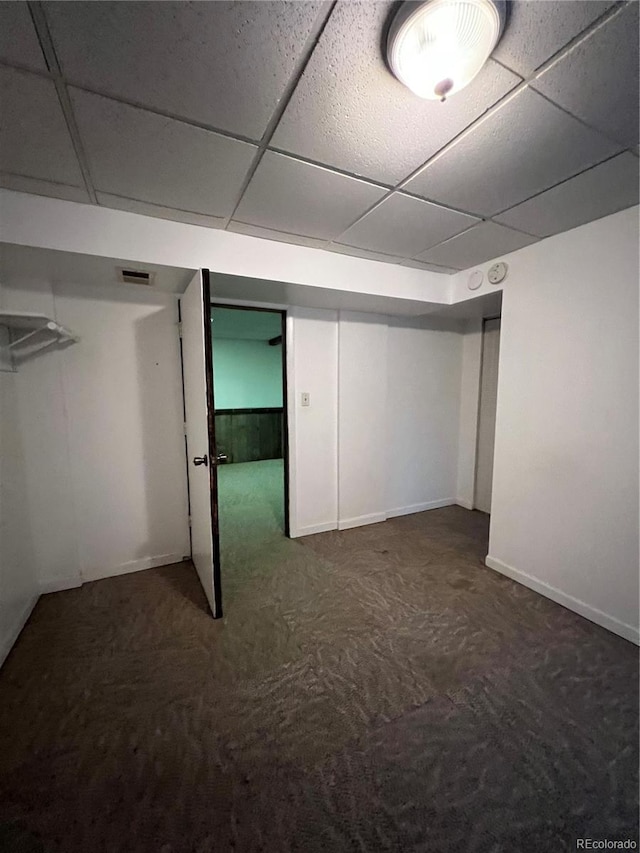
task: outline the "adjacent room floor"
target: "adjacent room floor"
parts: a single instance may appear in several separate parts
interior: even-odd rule
[[[263,562],[270,559],[272,545],[276,547],[274,557],[280,556],[278,546],[283,544],[284,536],[284,463],[283,458],[222,465],[217,468],[218,484],[221,561],[223,591],[233,594],[238,586],[246,586],[248,578],[259,567],[264,568]]]
[[[576,839],[637,837],[638,700],[637,648],[483,566],[487,542],[487,518],[454,506],[363,528],[289,541],[274,534],[267,546],[249,536],[234,546],[225,574],[225,620],[211,620],[193,567],[187,563],[104,580],[42,598],[0,674],[0,848],[19,851],[182,853],[188,851],[324,851],[510,851],[576,850]]]

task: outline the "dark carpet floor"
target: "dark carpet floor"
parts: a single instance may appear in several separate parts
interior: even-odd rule
[[[396,851],[513,853],[576,850],[576,838],[638,839],[638,665],[636,647],[484,567],[487,517],[452,506],[363,528],[287,542],[270,526],[264,538],[245,536],[246,547],[228,542],[224,567],[225,619],[213,622],[192,565],[180,564],[88,584],[79,589],[43,596],[0,674],[0,848],[4,851],[164,853]]]

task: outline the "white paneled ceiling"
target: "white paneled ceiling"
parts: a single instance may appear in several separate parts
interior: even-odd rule
[[[70,92],[72,106],[82,141],[93,184],[96,190],[152,203],[219,217],[230,216],[244,179],[257,150],[255,145],[231,139],[211,131],[71,87]]]
[[[321,2],[56,2],[44,3],[45,13],[64,79],[80,86],[160,112],[259,141],[297,68],[306,40],[313,33]]]
[[[386,190],[367,182],[267,150],[262,158],[237,208],[234,218],[241,222],[272,228],[279,231],[330,240],[336,237],[386,194]]]
[[[502,215],[495,217],[497,221],[539,237],[546,237],[573,228],[637,203],[639,178],[639,159],[628,152],[623,153],[512,208]]]
[[[342,234],[338,242],[353,246],[403,257],[413,258],[420,252],[437,244],[461,232],[479,221],[475,218],[435,204],[397,192],[390,195],[371,211]]]
[[[407,186],[406,190],[456,208],[487,217],[498,213],[620,152],[621,147],[577,120],[531,89],[525,88],[506,101],[505,105],[462,136],[436,157]]]
[[[420,254],[419,259],[435,264],[464,269],[490,260],[498,255],[511,252],[535,242],[537,238],[528,234],[517,231],[491,221],[485,221],[464,232]]]
[[[46,72],[47,67],[31,17],[28,5],[24,3],[0,3],[0,61],[8,63],[15,63],[20,66]]]
[[[441,272],[463,269],[638,202],[638,0],[512,0],[505,32],[492,58],[470,86],[443,104],[417,98],[391,76],[381,47],[397,3],[343,0],[336,2],[43,2],[0,2],[0,186],[101,205]]]
[[[638,58],[639,2],[633,2],[618,13],[607,25],[596,29],[572,49],[561,56],[541,75],[533,82],[534,88],[586,123],[621,143],[625,148],[638,145],[639,108],[638,85],[639,65]]]
[[[598,19],[614,4],[616,0],[589,0],[585,3],[578,0],[561,0],[557,3],[546,0],[537,0],[537,2],[516,2],[509,5],[509,24],[493,54],[494,58],[523,77],[530,75],[546,61]]]
[[[71,136],[62,111],[54,82],[44,77],[6,67],[0,67],[0,99],[2,118],[0,125],[0,165],[2,171],[72,186],[82,186],[83,176],[75,153]]]

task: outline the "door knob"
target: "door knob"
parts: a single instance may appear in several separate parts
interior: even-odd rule
[[[208,466],[208,457],[205,453],[205,455],[201,457],[194,457],[193,462],[193,463],[196,467],[201,465]]]

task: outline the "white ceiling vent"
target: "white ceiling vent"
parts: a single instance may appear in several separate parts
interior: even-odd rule
[[[143,270],[139,270],[127,268],[118,268],[118,277],[120,282],[142,285],[153,285],[154,273]]]

